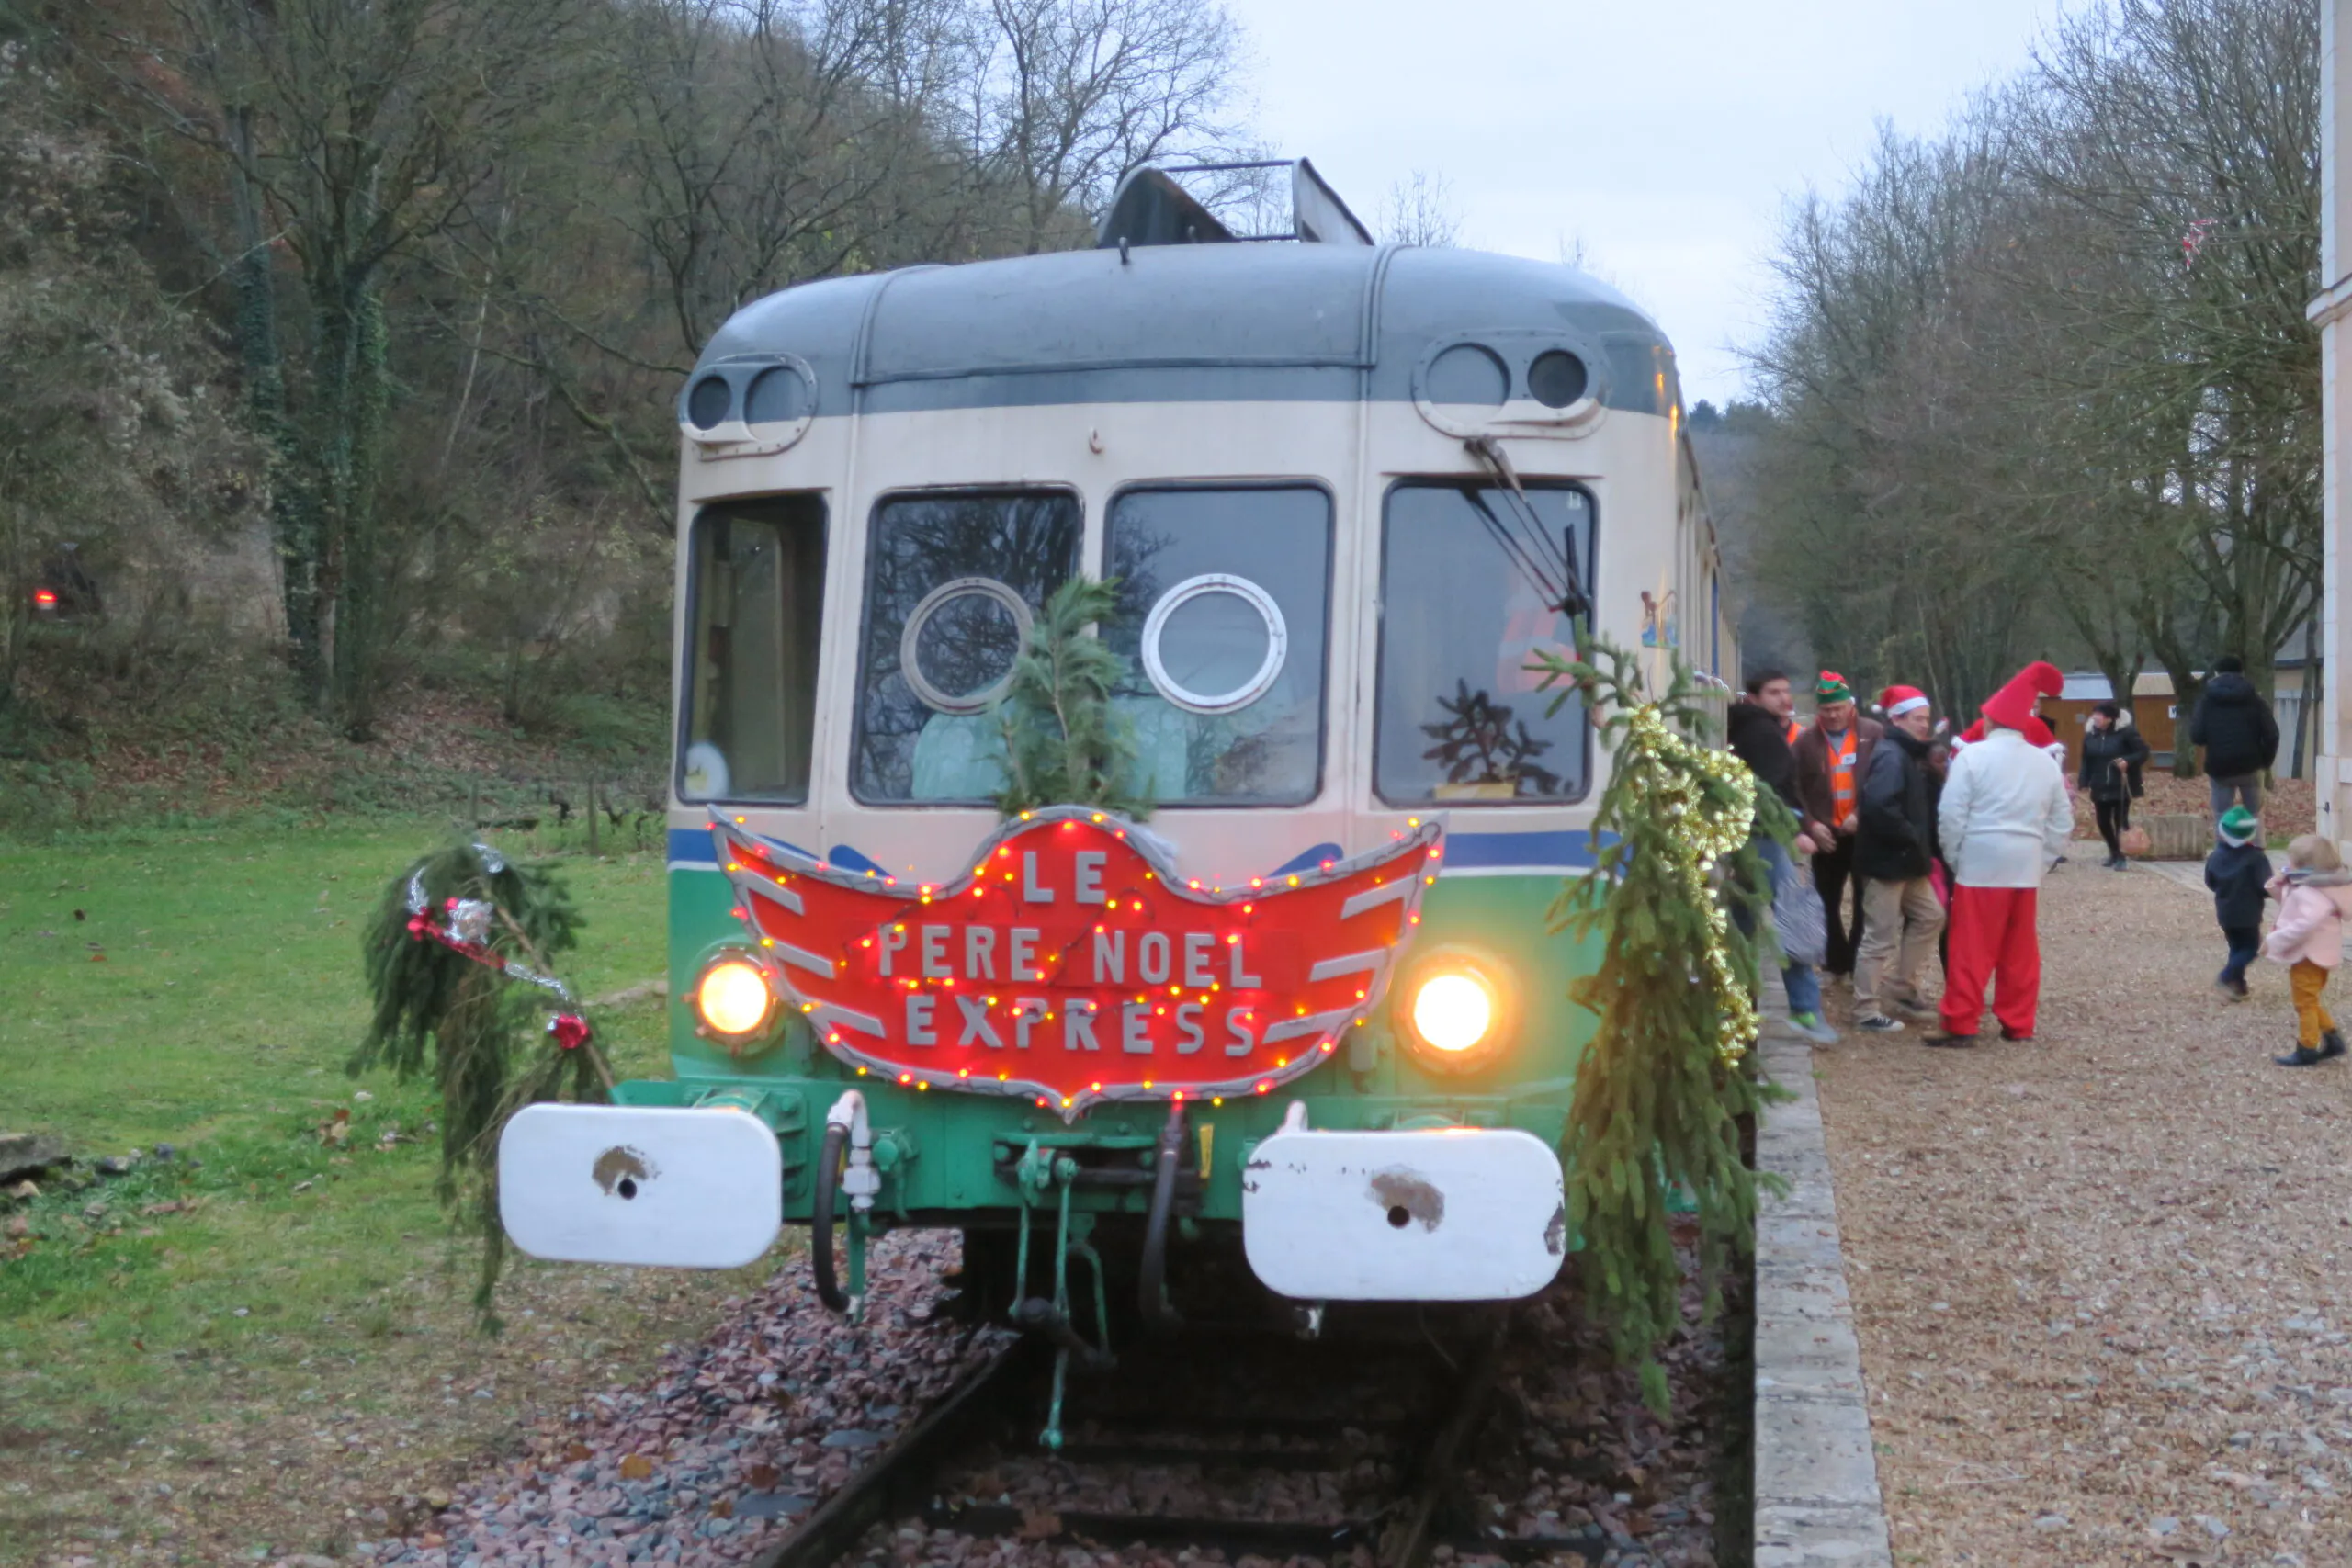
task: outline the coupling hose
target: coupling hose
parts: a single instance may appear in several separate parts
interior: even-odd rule
[[[817,1294],[825,1307],[840,1314],[848,1312],[849,1300],[839,1288],[834,1263],[833,1229],[835,1200],[839,1183],[838,1171],[849,1141],[850,1128],[844,1124],[829,1122],[823,1136],[816,1172],[811,1214],[811,1259]]]

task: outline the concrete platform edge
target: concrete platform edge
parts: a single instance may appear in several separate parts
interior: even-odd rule
[[[1755,1289],[1754,1563],[1760,1568],[1892,1568],[1892,1556],[1842,1258],[1813,1064],[1813,1047],[1768,1022],[1760,1046],[1766,1077],[1794,1098],[1769,1108],[1757,1135],[1757,1167],[1791,1183],[1789,1196],[1759,1198]]]

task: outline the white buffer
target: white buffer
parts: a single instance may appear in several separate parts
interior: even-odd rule
[[[1459,1128],[1396,1132],[1306,1131],[1296,1108],[1282,1131],[1260,1143],[1246,1166],[1243,1186],[1243,1236],[1246,1255],[1257,1278],[1278,1294],[1303,1301],[1488,1301],[1527,1297],[1550,1284],[1564,1261],[1566,1224],[1563,1174],[1555,1153],[1539,1138],[1521,1131]]]
[[[723,1269],[751,1264],[771,1247],[782,1224],[782,1161],[775,1134],[759,1118],[740,1110],[534,1104],[511,1118],[500,1141],[500,1214],[508,1235],[526,1254],[552,1260]]]

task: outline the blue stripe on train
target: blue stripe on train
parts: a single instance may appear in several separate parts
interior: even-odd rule
[[[1509,868],[1533,871],[1590,870],[1596,863],[1591,835],[1585,829],[1511,833],[1458,832],[1448,835],[1444,865],[1454,870]],[[716,865],[715,845],[708,829],[670,829],[667,858],[673,865]],[[873,863],[853,847],[837,846],[831,852],[836,863],[859,871]],[[1337,853],[1337,846],[1319,845],[1274,873],[1278,874]],[[788,844],[797,853],[808,852]]]
[[[1508,833],[1454,832],[1446,835],[1443,865],[1449,871],[1509,867],[1538,872],[1594,869],[1597,858],[1590,831],[1579,829]]]

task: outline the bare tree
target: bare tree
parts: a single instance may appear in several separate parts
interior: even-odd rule
[[[2316,608],[2320,569],[2318,340],[2303,307],[2318,288],[2318,26],[2312,0],[2130,0],[2066,27],[2041,57],[2027,98],[2030,177],[2082,230],[2084,259],[2065,288],[2046,294],[2055,348],[2049,378],[2061,395],[2100,410],[2107,458],[2097,469],[2138,502],[2123,513],[2139,532],[2117,546],[2170,556],[2195,586],[2211,624],[2184,623],[2160,595],[2141,631],[2187,698],[2213,653],[2235,651],[2266,691],[2278,644]],[[2195,631],[2220,646],[2196,646]]]
[[[2317,342],[2301,309],[2317,286],[2316,37],[2313,0],[2120,0],[2063,27],[2020,80],[1983,98],[1943,137],[1917,142],[1886,134],[1845,197],[1795,207],[1780,249],[1774,331],[1750,358],[1776,416],[1764,472],[1763,560],[1826,655],[1849,667],[1924,670],[1946,703],[1969,706],[2021,657],[2052,650],[2092,659],[2124,694],[2145,660],[2163,662],[2188,703],[2213,653],[2239,652],[2267,685],[2273,651],[2313,604],[2319,570]],[[1826,562],[1884,562],[1876,580],[1821,570]]]
[[[1033,253],[1084,241],[1084,220],[1100,213],[1125,174],[1157,159],[1214,157],[1238,145],[1240,132],[1227,118],[1240,69],[1241,30],[1215,0],[982,0],[978,12],[967,136],[978,162],[1010,189],[1019,210],[1018,249]]]
[[[1380,206],[1374,227],[1381,238],[1391,243],[1429,247],[1453,247],[1461,243],[1463,220],[1450,178],[1441,172],[1417,168],[1391,185]]]

